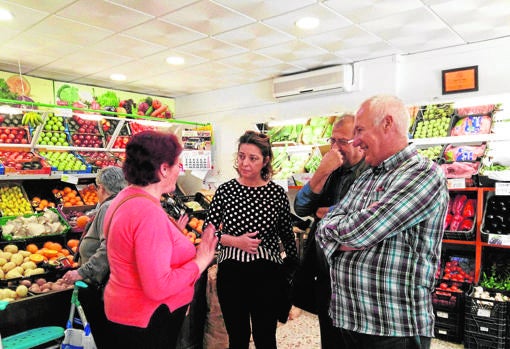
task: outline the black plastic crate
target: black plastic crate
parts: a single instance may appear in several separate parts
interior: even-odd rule
[[[436,338],[450,342],[461,343],[463,339],[463,327],[456,324],[452,324],[438,323],[436,317],[436,323],[434,329],[434,333]]]
[[[467,191],[457,190],[455,191],[450,191],[450,202],[447,214],[451,217],[451,221],[446,228],[444,232],[444,239],[448,239],[468,241],[473,241],[475,238],[476,225],[477,193],[473,191]],[[460,230],[460,223],[458,227],[453,228],[453,222],[456,216],[463,219],[468,219],[472,220],[472,225],[469,230]],[[468,210],[467,205],[472,206],[472,212],[469,212],[474,216],[467,216]],[[466,199],[464,201],[460,198]]]
[[[508,343],[508,338],[504,337],[499,337],[487,335],[482,335],[482,334],[465,330],[464,335],[464,345],[466,349],[507,349],[510,347]]]
[[[508,302],[504,302],[493,300],[488,299],[474,298],[469,293],[466,297],[465,310],[466,315],[474,315],[481,318],[491,319],[498,322],[502,322],[507,323],[508,313]],[[491,296],[495,296],[495,292],[489,291]]]
[[[470,314],[465,314],[465,329],[473,333],[479,333],[485,335],[500,337],[508,337],[508,321],[502,321],[498,319],[483,317],[478,316]]]
[[[443,311],[452,311],[452,310],[456,313],[463,312],[464,304],[464,294],[461,290],[452,292],[444,290],[436,289],[432,294],[432,299],[434,310]]]

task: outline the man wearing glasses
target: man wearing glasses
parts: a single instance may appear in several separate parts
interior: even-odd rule
[[[298,193],[294,202],[294,210],[298,216],[314,216],[314,223],[308,236],[305,253],[302,264],[294,279],[293,302],[295,306],[318,315],[320,327],[322,349],[329,348],[342,348],[342,342],[338,330],[334,330],[331,319],[328,313],[331,291],[329,267],[325,257],[315,240],[315,228],[319,220],[325,216],[331,206],[336,205],[344,196],[355,179],[368,167],[364,160],[364,152],[358,147],[353,146],[354,126],[355,117],[351,114],[343,114],[333,127],[332,136],[328,140],[331,146],[330,150],[325,154],[319,166],[311,179]]]

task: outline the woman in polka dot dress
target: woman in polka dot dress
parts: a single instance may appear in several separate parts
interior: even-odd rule
[[[218,258],[217,293],[229,338],[229,349],[248,349],[251,333],[257,348],[269,349],[276,348],[276,331],[280,305],[282,301],[282,281],[286,278],[280,246],[284,248],[286,265],[294,265],[297,260],[297,250],[290,217],[290,207],[287,195],[282,187],[270,180],[273,171],[271,164],[273,157],[270,140],[266,135],[252,131],[247,131],[240,137],[235,167],[239,176],[219,186],[210,205],[207,221],[221,228],[220,247]]]

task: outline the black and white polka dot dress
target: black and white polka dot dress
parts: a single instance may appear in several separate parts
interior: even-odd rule
[[[211,203],[206,221],[212,223],[217,227],[222,226],[222,233],[237,236],[250,232],[259,232],[257,237],[262,240],[257,254],[249,254],[235,247],[222,246],[218,258],[218,264],[227,259],[232,259],[243,262],[247,262],[263,258],[278,263],[282,263],[280,251],[280,240],[284,248],[286,256],[297,259],[297,249],[290,219],[290,207],[287,195],[282,187],[270,181],[266,185],[258,187],[252,187],[241,185],[235,178],[218,186]]]

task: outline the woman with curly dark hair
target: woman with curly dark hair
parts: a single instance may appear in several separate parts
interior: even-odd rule
[[[107,252],[111,273],[104,293],[105,311],[112,328],[111,335],[117,348],[166,348],[174,348],[185,316],[186,310],[193,297],[194,285],[213,260],[217,241],[214,235],[215,227],[210,223],[203,232],[201,244],[196,248],[183,234],[177,225],[170,220],[160,203],[161,194],[174,192],[179,171],[179,156],[183,148],[174,134],[150,131],[135,134],[127,144],[123,171],[129,186],[122,190],[112,202],[105,217],[105,232],[107,239]]]
[[[280,249],[280,242],[283,246],[286,254],[287,265],[297,264],[297,250],[291,224],[290,208],[288,198],[283,188],[270,180],[273,172],[271,164],[273,157],[270,140],[265,134],[247,130],[240,138],[235,166],[239,176],[219,186],[213,198],[206,221],[222,228],[220,238],[220,251],[218,257],[217,289],[218,297],[229,338],[229,349],[248,349],[251,333],[257,348],[272,349],[276,348],[276,336],[277,320],[286,321],[290,305],[281,311],[285,296],[282,288],[285,277],[282,267],[284,263]]]

